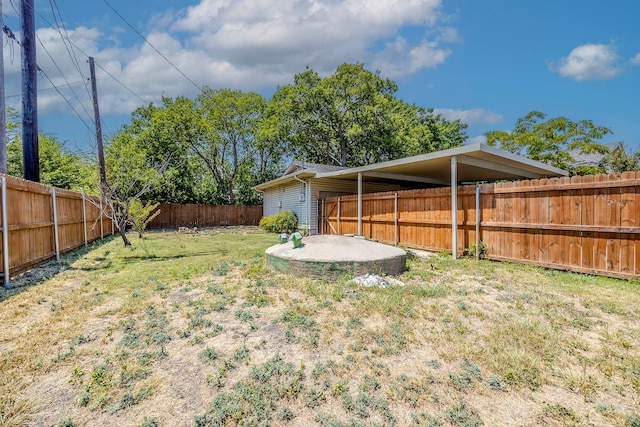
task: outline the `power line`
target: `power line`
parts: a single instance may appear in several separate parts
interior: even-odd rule
[[[97,62],[95,62],[96,67],[97,66],[116,82],[140,100],[141,100],[144,105],[148,103],[139,95],[132,90],[110,73],[103,67]],[[77,45],[67,36],[66,39],[70,45],[80,52],[80,53],[88,58],[90,55],[85,52]],[[53,28],[53,24],[49,21],[44,16],[37,12],[36,12],[40,18],[41,18],[49,25]],[[59,28],[57,30],[61,37],[64,39],[65,37],[62,33]],[[86,77],[81,73],[84,79]]]
[[[116,82],[133,95],[140,100],[143,104],[147,104],[148,102],[135,92],[119,80],[109,72],[97,62],[94,64],[103,71]],[[71,46],[77,50],[83,55],[88,58],[90,55],[85,52],[77,45],[67,36],[63,35],[59,27],[55,27],[60,36],[68,42]],[[37,11],[36,12],[39,17],[50,26],[54,29],[54,26],[47,18]],[[14,4],[13,5],[13,0],[10,1],[15,12],[19,13]],[[81,73],[82,77],[85,78],[83,73]]]
[[[84,110],[87,115],[89,114],[77,95],[73,89],[71,85],[62,71],[52,56],[46,48],[44,44],[40,38],[36,34],[36,38],[45,52],[49,57],[65,81],[66,85],[62,87],[69,87],[81,106]],[[63,98],[70,106],[76,115],[84,122],[84,121],[80,116],[75,109],[67,99],[60,91],[57,87],[39,65],[35,65],[38,67],[38,71],[42,72],[47,79],[53,87]],[[12,32],[6,25],[3,29],[4,32],[13,36],[14,37],[8,36],[14,39],[19,46],[20,42],[16,40]]]
[[[60,11],[57,4],[56,0],[49,0],[56,25],[56,29],[61,36],[61,38],[69,56],[76,69],[84,80],[87,81],[74,50],[71,44],[67,44],[69,37],[69,35],[65,25]],[[89,90],[87,85],[84,85],[88,95],[91,99],[91,94]],[[62,36],[60,29],[60,24],[62,25],[62,29],[64,30],[65,36]],[[56,10],[58,15],[60,18],[60,22],[59,24],[56,15]]]
[[[132,94],[135,96],[145,104],[147,104],[147,101],[146,101],[128,87],[121,82],[114,76],[98,63],[95,63],[96,67],[97,66],[114,80],[127,90]]]
[[[40,71],[58,93],[66,102],[68,104],[75,114],[89,130],[93,132],[92,128],[85,122],[79,114],[74,107],[62,93],[45,72],[39,67],[38,66],[38,71]]]
[[[164,55],[152,44],[134,27],[106,0],[103,0],[105,4],[129,26],[129,27],[151,47],[167,62],[175,69],[186,79],[194,86],[200,91],[204,90],[194,82],[172,62]]]
[[[69,83],[65,85],[59,85],[58,88],[62,88],[82,83],[83,84],[86,82],[79,80],[81,81],[77,81]],[[47,91],[54,90],[57,88],[55,87],[47,87],[49,88],[38,89],[38,92],[42,92]],[[8,95],[4,97],[8,98],[18,97],[22,94],[16,94],[12,95]]]
[[[74,89],[70,86],[68,81],[66,77],[52,56],[46,48],[39,37],[38,37],[36,33],[36,39],[37,37],[38,41],[45,52],[49,57],[60,74],[63,78],[66,84],[70,89],[74,96],[77,100],[87,115],[87,116],[91,117],[89,113],[76,93]]]

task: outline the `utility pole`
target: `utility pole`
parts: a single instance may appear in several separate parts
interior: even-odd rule
[[[101,190],[106,189],[106,175],[103,145],[101,126],[97,92],[97,87],[95,75],[95,71],[94,58],[89,56],[90,73],[93,101],[94,112],[96,131],[96,135],[98,154],[100,177]]]
[[[4,60],[3,55],[4,37],[3,33],[0,33],[0,173],[5,174],[7,173],[6,133],[6,110],[5,101],[4,78]],[[0,29],[4,26],[2,15],[2,0],[0,0]]]
[[[22,73],[22,123],[23,157],[24,179],[36,182],[40,182],[38,139],[37,100],[37,74],[38,68],[36,59],[35,21],[34,0],[21,0],[21,25],[22,39],[21,43]]]

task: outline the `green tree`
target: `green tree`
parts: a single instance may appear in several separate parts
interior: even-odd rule
[[[139,144],[140,140],[125,134],[121,134],[108,145],[105,155],[106,159],[107,185],[101,188],[103,213],[109,218],[113,220],[125,246],[131,246],[130,242],[126,235],[126,226],[132,222],[131,207],[157,188],[163,182],[163,175],[171,161],[169,156],[159,162],[154,161],[147,148],[143,144]]]
[[[508,151],[528,157],[534,160],[540,161],[565,170],[575,171],[571,164],[575,160],[568,150],[578,150],[582,154],[597,153],[604,154],[608,152],[608,148],[597,141],[606,135],[612,133],[611,129],[595,125],[589,120],[571,121],[564,117],[551,118],[546,120],[547,116],[543,112],[533,111],[517,120],[513,131],[491,131],[486,133],[487,143],[492,146],[497,146]]]
[[[175,101],[170,98],[163,98],[163,103],[160,107],[152,104],[137,109],[132,113],[131,122],[118,132],[113,139],[135,140],[136,145],[144,148],[151,163],[163,163],[168,157],[170,161],[162,179],[162,183],[144,196],[148,199],[159,202],[176,203],[194,203],[198,202],[194,189],[194,182],[197,173],[193,158],[184,143],[185,132],[189,132],[192,122],[192,117],[185,117],[173,108]]]
[[[312,162],[353,167],[460,145],[466,138],[464,131],[465,125],[459,122],[448,122],[439,116],[433,116],[433,111],[405,103],[393,97],[398,88],[394,82],[368,70],[361,64],[341,64],[333,75],[323,79],[311,68],[295,76],[293,84],[279,88],[270,101],[266,113],[264,133],[285,142],[295,155]]]
[[[631,152],[627,154],[625,149],[621,149],[604,158],[603,165],[602,164],[604,171],[600,172],[617,173],[632,171],[636,171],[640,170],[640,152]]]
[[[40,132],[38,138],[39,151],[40,183],[64,189],[81,190],[91,193],[96,193],[95,178],[97,174],[95,163],[87,155],[70,151],[54,136]],[[19,119],[14,110],[7,110],[7,175],[22,177],[23,173],[22,143]]]
[[[225,204],[236,204],[238,200],[238,194],[241,177],[251,173],[256,163],[256,158],[259,153],[258,135],[267,101],[260,95],[255,93],[247,93],[227,89],[215,90],[206,87],[196,100],[198,112],[200,113],[197,137],[185,138],[186,142],[194,153],[199,157],[212,175]]]
[[[160,214],[159,203],[148,202],[144,205],[140,200],[136,200],[129,206],[129,223],[134,231],[138,233],[138,237],[141,238],[149,223]]]

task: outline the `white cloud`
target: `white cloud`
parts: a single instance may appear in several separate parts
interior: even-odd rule
[[[629,61],[634,65],[640,65],[640,53],[638,53]]]
[[[308,66],[323,74],[330,73],[342,62],[363,62],[389,76],[407,75],[424,68],[434,67],[442,63],[451,52],[437,46],[438,41],[423,38],[412,43],[398,36],[401,28],[407,25],[418,26],[431,29],[439,20],[441,0],[382,0],[375,2],[360,0],[203,0],[197,5],[189,8],[172,27],[174,31],[185,31],[194,35],[190,42],[194,48],[205,50],[212,60],[223,59],[236,71],[255,69],[254,83],[272,84],[286,74],[292,75]],[[434,37],[444,41],[456,37],[455,29],[443,28]],[[371,50],[376,43],[386,46],[380,53]]]
[[[501,115],[487,110],[481,109],[458,110],[443,108],[436,108],[433,113],[442,115],[446,119],[452,121],[459,119],[462,122],[471,125],[481,123],[494,124],[503,122],[505,118]]]
[[[556,64],[550,64],[549,69],[555,72],[559,72],[562,76],[573,79],[577,81],[592,80],[604,80],[613,78],[620,74],[622,70],[619,66],[619,57],[613,45],[595,44],[584,44],[573,49],[567,58],[563,58]]]
[[[372,70],[380,70],[385,77],[400,77],[442,64],[452,52],[445,45],[458,39],[456,28],[443,25],[440,0],[379,0],[375,2],[364,0],[200,0],[198,4],[183,10],[157,12],[146,25],[153,29],[143,35],[174,64],[199,86],[222,87],[245,90],[268,90],[292,82],[294,75],[309,66],[322,75],[329,75],[343,62],[360,62]],[[68,29],[70,40],[87,54],[95,57],[101,113],[106,114],[128,114],[143,103],[160,101],[161,96],[195,96],[199,91],[152,48],[139,39],[133,45],[124,38],[131,35],[131,31],[104,25],[106,29],[80,27]],[[89,74],[84,55],[79,54],[78,68],[72,63],[58,32],[52,29],[42,28],[36,32],[69,82],[85,81]],[[71,104],[84,116],[83,107],[91,112],[90,98],[82,83],[73,86],[76,94],[72,93],[46,53],[38,46],[38,63],[65,95]],[[8,81],[7,93],[20,93],[19,48],[14,46],[12,64],[10,48],[5,47]],[[42,92],[39,97],[39,106],[42,113],[69,111],[65,102],[54,90]],[[403,37],[402,29],[407,26],[413,27],[413,38]],[[40,76],[38,89],[50,87],[50,83]],[[107,72],[120,81],[122,85],[110,77]]]
[[[442,49],[438,47],[437,43],[425,41],[416,46],[411,46],[405,38],[398,37],[395,41],[386,45],[385,49],[376,54],[372,61],[373,67],[381,71],[386,77],[395,78],[412,74],[421,69],[426,68],[435,68],[444,62],[451,53],[450,49]]]

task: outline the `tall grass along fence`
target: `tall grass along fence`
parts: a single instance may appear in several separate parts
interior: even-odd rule
[[[110,219],[101,214],[100,199],[74,192],[60,189],[0,174],[1,192],[1,217],[2,243],[0,249],[3,281],[7,287],[9,278],[30,268],[54,258],[59,258],[60,254],[70,251],[88,243],[114,233],[114,225]]]
[[[640,172],[629,172],[621,174],[583,176],[464,186],[458,187],[457,203],[458,225],[458,254],[480,241],[486,248],[486,257],[490,259],[538,265],[551,268],[623,278],[640,278]],[[449,188],[431,189],[369,194],[362,197],[362,234],[366,237],[383,242],[436,251],[452,252],[451,193]],[[319,231],[328,234],[357,233],[357,195],[319,200]]]
[[[234,225],[257,225],[262,217],[263,210],[261,205],[255,206],[230,206],[187,204],[161,204],[159,207],[161,213],[150,222],[149,228],[159,229],[164,228],[173,228],[181,226],[188,227],[204,227]]]

